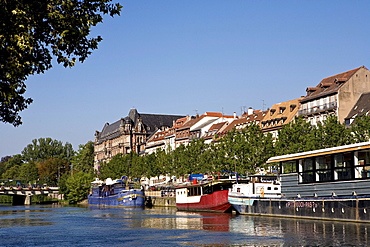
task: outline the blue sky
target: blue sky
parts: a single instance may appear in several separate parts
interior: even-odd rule
[[[307,87],[317,85],[323,78],[362,66],[370,67],[370,1],[299,1],[201,0],[174,1],[170,0],[143,1],[131,0],[119,2],[124,6],[121,16],[113,18],[106,16],[104,22],[93,29],[92,35],[101,35],[104,39],[97,50],[82,64],[77,64],[73,69],[66,69],[59,65],[41,75],[33,76],[28,79],[26,96],[34,99],[34,103],[21,113],[23,124],[20,128],[0,122],[0,157],[17,154],[34,139],[50,137],[59,141],[72,143],[75,150],[82,144],[94,139],[95,130],[101,130],[106,122],[111,123],[127,115],[131,107],[142,113],[154,113],[188,115],[207,112],[220,112],[231,115],[235,112],[239,115],[243,108],[266,109],[274,104],[303,96]]]

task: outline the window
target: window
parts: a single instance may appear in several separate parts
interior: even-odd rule
[[[282,174],[293,173],[297,172],[297,168],[296,161],[285,161],[287,162],[282,162],[282,167],[281,172]]]
[[[358,157],[358,161],[356,165],[356,174],[357,172],[356,178],[370,178],[370,150],[364,150],[366,151],[362,151],[358,152],[357,159]]]
[[[345,180],[352,179],[352,173],[351,173],[353,165],[353,157],[352,159],[353,154],[348,152],[349,153],[338,154],[334,156],[335,167],[334,168],[334,180]]]
[[[325,156],[317,157],[316,160],[316,165],[317,169],[330,169],[331,167],[331,156],[329,155]]]
[[[299,161],[302,165],[301,164],[301,169],[299,174],[299,178],[300,182],[305,183],[315,182],[316,180],[314,174],[314,163],[312,158],[307,158]]]
[[[282,114],[286,108],[287,107],[280,107],[279,109],[279,113]]]
[[[316,157],[315,161],[316,165],[317,173],[316,171],[317,177],[316,175],[317,181],[331,181],[332,179],[331,159],[331,156],[329,155],[324,156]]]
[[[270,109],[270,116],[271,116],[275,113],[276,109]]]
[[[304,159],[303,162],[303,171],[313,170],[313,160],[310,158],[306,159]]]

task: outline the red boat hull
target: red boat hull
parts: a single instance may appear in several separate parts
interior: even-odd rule
[[[204,211],[221,212],[225,212],[231,209],[231,205],[228,201],[228,190],[224,190],[220,191],[216,191],[211,194],[203,195],[201,197],[199,202],[180,203],[176,203],[176,206],[178,210],[185,211]]]

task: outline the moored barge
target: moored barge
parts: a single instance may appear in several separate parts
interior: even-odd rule
[[[238,205],[229,199],[239,213],[243,214],[277,216],[347,221],[370,222],[370,141],[354,144],[306,152],[273,157],[266,162],[272,165],[275,163],[279,168],[279,181],[281,185],[281,196],[276,198],[267,195],[249,196],[249,198],[244,198],[244,205]],[[242,197],[236,195],[236,199],[242,199]]]
[[[176,206],[178,210],[183,211],[192,211],[215,212],[226,212],[231,211],[231,205],[228,201],[228,192],[235,180],[230,180],[218,180],[212,181],[194,182],[194,184],[179,186],[175,188],[176,194]]]
[[[143,188],[137,189],[130,185],[126,185],[122,180],[113,180],[109,178],[105,182],[97,180],[92,183],[92,193],[88,197],[88,206],[109,207],[134,208],[143,208],[145,205],[145,196]]]

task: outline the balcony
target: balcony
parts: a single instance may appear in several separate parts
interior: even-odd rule
[[[322,112],[327,111],[333,110],[337,108],[337,102],[330,102],[325,104],[317,106],[307,109],[302,109],[298,111],[298,115],[306,115],[318,113]]]

